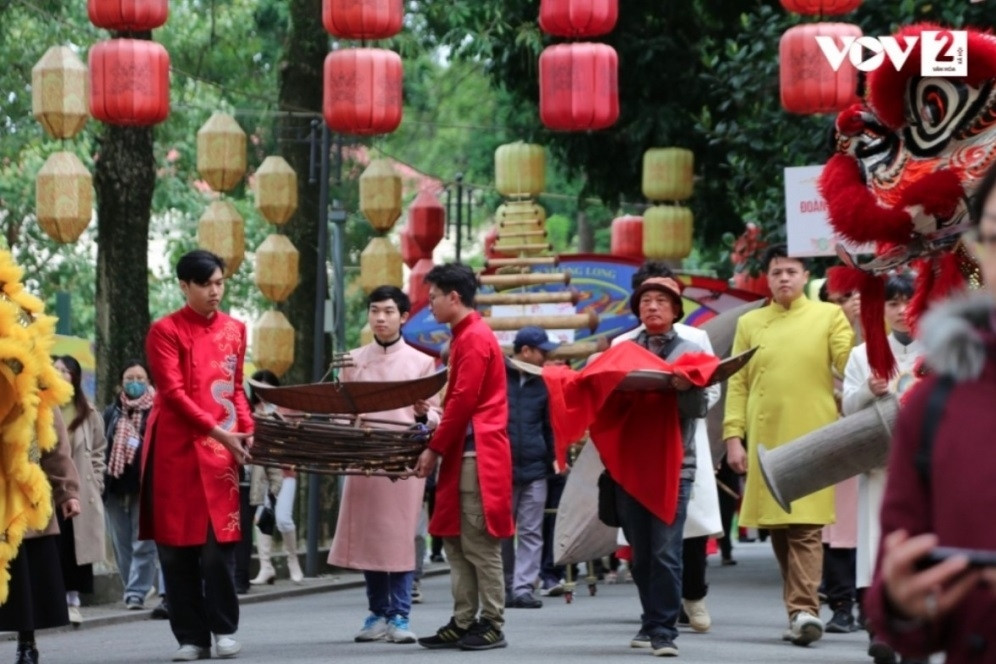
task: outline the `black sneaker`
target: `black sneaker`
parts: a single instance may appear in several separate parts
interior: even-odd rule
[[[150,615],[150,619],[165,620],[169,619],[169,611],[167,602],[165,598],[163,598],[158,606],[153,609]]]
[[[489,621],[483,619],[476,622],[459,641],[459,647],[464,650],[483,650],[506,647],[507,643],[501,630],[494,625]]]
[[[635,648],[651,648],[651,636],[642,629],[631,639],[630,647]]]
[[[683,606],[679,611],[679,615],[677,620],[677,624],[681,626],[690,626],[690,620]]]
[[[851,608],[842,606],[835,609],[832,618],[826,624],[824,631],[828,633],[851,633],[859,629],[854,618]]]
[[[530,592],[517,596],[510,602],[505,604],[507,608],[525,608],[532,609],[541,608],[544,602],[534,597]]]
[[[898,658],[893,648],[884,642],[872,638],[868,648],[867,653],[872,659],[874,664],[896,664]]]
[[[651,637],[651,642],[650,647],[654,656],[674,657],[679,655],[677,647],[671,639],[664,636],[659,635]]]
[[[460,640],[468,633],[468,629],[458,627],[453,617],[449,622],[438,630],[435,635],[418,639],[418,644],[426,648],[431,649],[458,648],[461,647]]]

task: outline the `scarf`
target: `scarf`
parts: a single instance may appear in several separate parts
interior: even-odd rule
[[[131,399],[122,391],[119,396],[119,406],[121,414],[117,421],[113,437],[108,466],[108,473],[115,478],[121,477],[125,468],[133,462],[140,444],[129,445],[128,440],[133,439],[141,441],[140,432],[144,413],[152,407],[154,399],[154,390],[150,385],[144,394],[136,399]]]

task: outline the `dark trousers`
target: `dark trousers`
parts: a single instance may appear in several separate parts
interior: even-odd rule
[[[435,485],[431,488],[427,487],[425,491],[425,498],[427,513],[430,520],[432,516],[435,506]],[[431,537],[430,556],[437,559],[442,555],[443,549],[443,537]]]
[[[544,514],[542,534],[543,538],[540,578],[545,588],[558,584],[565,575],[565,567],[554,565],[553,553],[554,543],[554,532],[557,514],[548,512]],[[555,475],[548,478],[547,491],[546,510],[558,510],[566,479],[565,475]]]
[[[229,635],[237,632],[239,619],[239,605],[234,584],[234,565],[235,543],[218,544],[212,528],[209,524],[206,542],[202,545],[178,547],[159,544],[158,550],[169,603],[169,617],[171,629],[180,645],[211,646],[211,634]]]
[[[723,536],[719,541],[722,558],[727,560],[732,558],[732,540],[731,533],[732,521],[737,505],[737,499],[717,487],[719,506],[723,529]],[[729,466],[724,455],[717,474],[716,479],[735,491],[739,492],[740,478]]]
[[[616,486],[616,504],[623,531],[632,549],[632,576],[637,587],[643,611],[641,631],[651,636],[662,636],[673,641],[679,635],[676,626],[681,606],[682,585],[683,530],[692,483],[691,479],[682,479],[680,484],[676,514],[672,524],[667,524],[643,506],[620,486]]]
[[[253,524],[255,511],[249,501],[250,489],[248,484],[240,484],[240,524],[242,532],[242,539],[235,545],[234,562],[234,581],[236,589],[242,591],[247,591],[250,585],[250,570],[253,542]]]
[[[823,572],[824,590],[827,596],[827,604],[832,609],[842,608],[848,610],[853,607],[856,597],[856,549],[850,548],[831,548],[824,544]]]
[[[708,592],[708,586],[706,582],[706,555],[708,536],[683,539],[682,599],[691,601],[702,600]]]

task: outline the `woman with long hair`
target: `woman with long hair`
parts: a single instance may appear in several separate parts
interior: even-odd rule
[[[116,562],[124,589],[123,598],[128,609],[137,610],[144,608],[144,602],[156,579],[157,558],[155,542],[139,539],[139,505],[141,453],[148,417],[152,407],[155,391],[151,383],[147,368],[141,360],[133,359],[126,361],[120,377],[117,396],[103,413],[106,448],[105,458],[106,466],[104,500],[107,527],[110,531]]]
[[[73,520],[59,518],[61,562],[66,589],[66,601],[70,620],[76,627],[82,622],[79,593],[93,593],[93,563],[104,560],[105,534],[104,508],[101,498],[104,486],[106,444],[103,419],[87,398],[82,385],[82,367],[73,356],[65,355],[55,359],[55,367],[73,388],[73,398],[62,407],[63,418],[67,424],[72,458],[80,477],[79,495],[81,506],[81,514]]]

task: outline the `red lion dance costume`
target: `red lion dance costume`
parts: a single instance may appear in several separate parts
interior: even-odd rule
[[[877,257],[866,264],[836,271],[834,290],[861,290],[862,318],[871,369],[880,376],[891,376],[895,366],[882,323],[884,304],[884,274],[894,268],[910,264],[917,272],[916,292],[909,310],[913,324],[932,302],[968,285],[979,286],[979,270],[958,237],[969,225],[966,205],[981,177],[996,160],[996,36],[969,29],[967,55],[967,77],[921,77],[920,72],[922,38],[917,40],[901,71],[886,64],[867,74],[865,101],[840,113],[836,121],[836,153],[826,164],[819,185],[828,205],[831,224],[840,236],[856,243],[876,243]],[[939,26],[922,24],[902,28],[895,36],[902,45],[925,30],[939,30]]]

